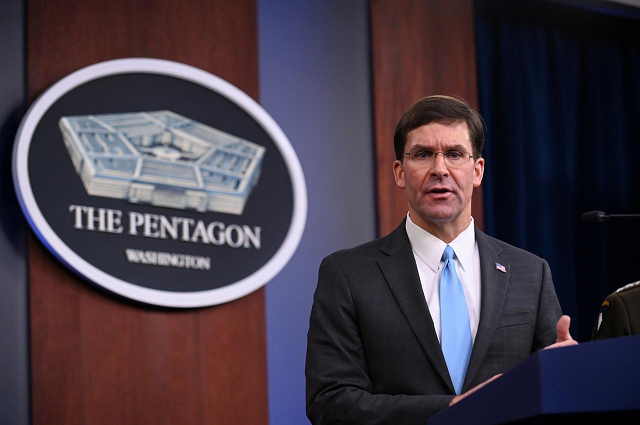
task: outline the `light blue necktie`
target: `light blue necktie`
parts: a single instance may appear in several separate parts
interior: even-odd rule
[[[471,352],[472,344],[468,309],[463,290],[455,269],[454,257],[455,253],[451,247],[447,245],[442,257],[445,263],[442,272],[440,282],[441,343],[442,350],[456,393],[460,395],[462,388]]]

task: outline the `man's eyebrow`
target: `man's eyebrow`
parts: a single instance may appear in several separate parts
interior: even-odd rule
[[[457,145],[454,145],[447,147],[447,150],[465,151],[466,151],[466,147],[464,145],[460,144],[455,144]]]
[[[412,151],[413,149],[428,150],[434,150],[433,146],[431,146],[423,144],[417,144],[412,147]]]
[[[449,146],[445,146],[445,151],[450,151],[452,150],[465,152],[466,151],[466,147],[464,145],[460,144],[456,144]],[[433,146],[422,144],[417,144],[412,147],[412,150],[417,149],[424,150],[428,150],[435,151],[435,149]]]

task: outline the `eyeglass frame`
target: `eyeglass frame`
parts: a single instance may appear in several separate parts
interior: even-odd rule
[[[461,151],[453,149],[446,151],[433,151],[429,149],[419,149],[418,153],[421,151],[425,151],[430,152],[434,155],[433,160],[427,165],[432,165],[436,160],[438,154],[442,154],[444,160],[447,165],[451,166],[452,164],[448,161],[447,154],[453,153],[457,153],[463,156],[468,155],[468,159],[462,161],[467,161],[472,158],[475,160],[481,158],[481,155],[476,156],[469,153],[465,151]],[[402,158],[407,157],[409,161],[413,164],[420,164],[420,162],[416,162],[411,159],[411,152],[406,152],[402,154]],[[461,166],[464,164],[460,162]]]

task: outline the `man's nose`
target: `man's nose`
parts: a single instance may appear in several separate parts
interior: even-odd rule
[[[434,160],[431,169],[431,174],[438,177],[442,177],[448,175],[448,170],[446,162],[444,153],[440,152],[436,152]]]

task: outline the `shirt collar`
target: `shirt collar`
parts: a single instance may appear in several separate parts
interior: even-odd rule
[[[437,272],[441,261],[442,255],[447,244],[430,233],[417,225],[412,221],[409,214],[407,214],[406,229],[412,248],[419,258],[435,272]],[[464,270],[468,270],[472,262],[475,243],[475,232],[474,219],[472,218],[468,227],[455,238],[452,242],[448,244],[453,249],[460,264]]]

